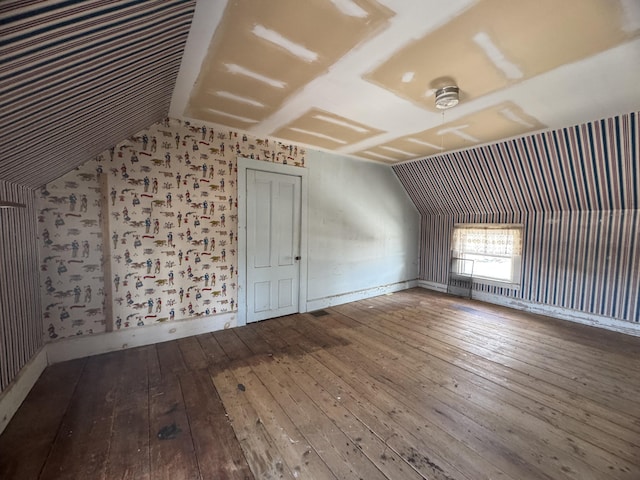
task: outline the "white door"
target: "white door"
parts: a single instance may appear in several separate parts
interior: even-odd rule
[[[247,174],[247,313],[247,323],[299,312],[300,250],[301,177],[248,169]]]

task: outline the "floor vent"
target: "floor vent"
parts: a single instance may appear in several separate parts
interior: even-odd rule
[[[317,310],[312,312],[308,312],[311,313],[309,314],[315,317],[321,317],[329,314],[330,313],[323,309],[319,310]]]

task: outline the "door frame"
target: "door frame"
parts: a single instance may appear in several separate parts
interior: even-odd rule
[[[238,261],[237,279],[238,283],[238,303],[237,326],[245,326],[247,322],[247,219],[246,211],[247,205],[247,170],[254,170],[300,177],[301,181],[300,236],[299,286],[298,293],[298,309],[300,313],[306,312],[307,294],[308,248],[307,232],[308,228],[308,187],[307,176],[308,172],[306,168],[267,162],[237,156],[238,228],[238,251],[237,255]]]

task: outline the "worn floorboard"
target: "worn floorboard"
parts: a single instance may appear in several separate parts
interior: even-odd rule
[[[105,478],[110,449],[112,428],[116,409],[116,402],[120,373],[125,366],[125,352],[117,352],[89,358],[83,371],[65,414],[39,478],[46,479],[54,479]],[[46,402],[41,408],[47,408]]]
[[[0,437],[0,478],[12,478],[19,479],[37,478],[48,456],[87,360],[81,359],[53,365],[45,370],[14,417]]]
[[[297,314],[229,330],[53,365],[44,373],[0,439],[0,478],[19,480],[73,478],[110,479],[304,479],[555,480],[640,480],[640,339],[419,289],[415,289],[326,309],[328,315]]]

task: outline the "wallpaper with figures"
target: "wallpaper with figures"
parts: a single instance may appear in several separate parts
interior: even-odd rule
[[[74,334],[91,333],[105,331],[103,310],[104,290],[102,268],[102,235],[100,227],[100,189],[98,181],[98,163],[94,160],[83,165],[59,180],[43,187],[40,193],[38,219],[39,226],[41,295],[45,334],[51,339]]]
[[[113,294],[112,310],[114,330],[143,326],[156,323],[237,310],[237,156],[243,156],[255,159],[304,167],[304,149],[269,139],[257,139],[241,132],[169,119],[165,119],[119,144],[61,178],[41,189],[39,216],[41,251],[41,277],[45,333],[52,339],[105,331],[105,285]],[[111,276],[106,279],[103,267],[104,242],[109,242]],[[107,205],[101,206],[101,189],[105,190]],[[101,211],[108,212],[106,223],[101,218]],[[102,224],[108,223],[108,232],[103,231]]]

